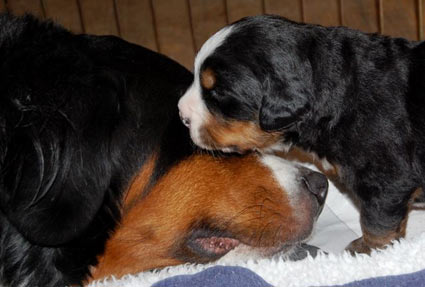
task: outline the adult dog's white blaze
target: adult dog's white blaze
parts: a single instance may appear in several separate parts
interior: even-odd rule
[[[233,27],[231,26],[227,26],[220,30],[207,40],[201,48],[195,59],[194,70],[194,81],[186,92],[179,101],[178,106],[181,116],[190,121],[190,131],[191,137],[194,143],[202,147],[205,147],[200,139],[199,130],[205,121],[208,110],[202,99],[202,90],[200,82],[200,70],[202,65],[206,58],[212,54],[224,41],[232,31]]]
[[[286,192],[292,204],[296,199],[300,189],[300,183],[298,179],[299,175],[299,168],[300,166],[296,163],[288,161],[280,157],[273,155],[269,154],[265,154],[260,156],[261,162],[270,169],[275,179],[278,183]]]

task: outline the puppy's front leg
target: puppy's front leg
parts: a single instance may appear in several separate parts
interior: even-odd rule
[[[393,230],[389,230],[376,233],[370,229],[366,228],[364,224],[361,225],[363,234],[363,236],[351,242],[346,248],[352,255],[359,253],[370,254],[373,249],[379,249],[385,248],[386,245],[391,244],[392,241],[405,237],[405,233],[407,220],[408,216],[406,215],[397,227]]]
[[[412,181],[403,179],[404,180],[394,180],[397,184],[388,185],[381,188],[374,186],[363,187],[362,192],[358,192],[361,204],[361,224],[363,236],[355,240],[348,245],[346,249],[352,254],[359,253],[363,253],[370,254],[371,250],[382,248],[394,241],[404,237],[406,233],[406,226],[408,217],[409,205],[409,201],[415,189],[414,185]]]

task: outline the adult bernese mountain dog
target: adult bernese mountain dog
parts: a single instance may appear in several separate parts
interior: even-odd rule
[[[214,156],[201,152],[192,144],[188,131],[179,119],[177,102],[193,79],[192,73],[166,57],[113,36],[75,35],[51,22],[41,22],[31,16],[17,17],[4,14],[0,16],[0,286],[66,286],[80,284],[111,275],[120,276],[124,274],[186,262],[208,262],[229,254],[267,255],[290,251],[292,247],[308,237],[326,196],[327,180],[323,175],[272,155]]]
[[[361,210],[361,221],[363,236],[349,245],[348,251],[369,253],[372,248],[382,247],[394,240],[404,236],[407,217],[409,200],[416,189],[423,188],[425,176],[425,43],[373,34],[367,34],[343,27],[326,27],[293,22],[277,16],[266,15],[246,18],[225,27],[210,38],[203,46],[195,59],[194,81],[178,104],[183,122],[190,128],[191,137],[196,144],[204,148],[231,151],[259,150],[265,152],[276,150],[283,151],[293,145],[312,153],[336,167],[339,183],[354,194]]]

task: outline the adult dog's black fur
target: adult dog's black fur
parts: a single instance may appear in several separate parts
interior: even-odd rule
[[[176,108],[178,99],[192,79],[192,74],[181,66],[161,55],[111,36],[75,35],[50,22],[40,22],[30,16],[19,18],[0,14],[0,285],[13,286],[63,286],[80,283],[88,273],[88,266],[96,264],[96,255],[102,252],[109,233],[119,219],[119,203],[124,187],[154,149],[160,149],[152,182],[172,164],[168,159],[177,160],[192,152],[188,133],[178,119]]]
[[[325,27],[292,22],[278,16],[260,16],[245,18],[227,27],[209,43],[209,51],[200,49],[202,55],[195,64],[195,84],[180,101],[182,116],[186,125],[190,126],[193,140],[200,146],[212,149],[234,150],[282,148],[275,144],[295,145],[326,159],[337,167],[339,178],[345,186],[357,195],[361,205],[361,220],[364,236],[349,247],[351,251],[369,252],[371,248],[380,247],[404,235],[409,200],[415,189],[424,186],[425,172],[425,44],[374,34],[367,34],[342,27]],[[194,116],[187,107],[189,98],[196,103],[196,96],[202,101],[209,114],[201,124],[194,126]],[[242,138],[236,134],[246,134],[247,123],[253,123],[259,127],[257,131],[250,129],[249,137]],[[276,140],[265,143],[260,138],[271,135]]]

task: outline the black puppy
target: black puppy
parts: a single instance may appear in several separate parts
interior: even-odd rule
[[[230,151],[260,150],[265,151],[285,149],[293,145],[314,153],[321,159],[325,159],[335,166],[341,181],[347,189],[354,191],[360,203],[363,237],[353,242],[348,248],[352,251],[369,253],[371,248],[381,247],[393,240],[404,236],[408,204],[414,190],[424,185],[425,171],[425,44],[373,34],[367,34],[342,27],[327,27],[295,23],[276,16],[260,16],[245,18],[222,29],[206,42],[196,57],[194,70],[195,80],[179,103],[180,114],[184,123],[189,126],[193,141],[202,148]]]
[[[66,286],[80,283],[89,273],[89,267],[96,264],[96,256],[102,253],[107,238],[119,219],[122,194],[132,178],[155,150],[161,150],[151,183],[167,170],[173,162],[193,152],[186,129],[179,121],[176,106],[178,100],[194,77],[189,71],[166,57],[116,38],[73,34],[50,22],[40,22],[30,16],[19,18],[0,14],[0,286]]]

